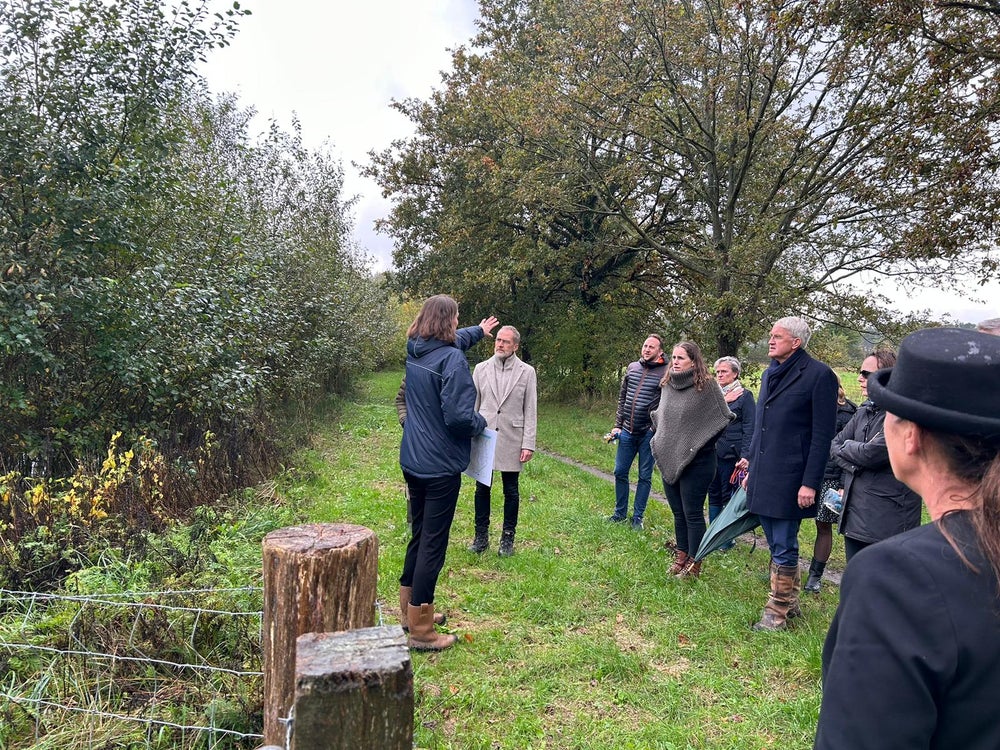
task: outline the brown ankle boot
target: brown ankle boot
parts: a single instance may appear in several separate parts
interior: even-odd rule
[[[674,561],[668,570],[668,576],[675,576],[681,572],[685,568],[689,561],[689,557],[687,552],[677,549],[675,553]]]
[[[414,650],[423,651],[441,651],[454,645],[457,641],[457,635],[438,633],[434,627],[434,604],[425,603],[418,606],[410,604],[408,608],[409,634],[409,647]]]
[[[404,632],[409,632],[408,611],[412,596],[412,587],[405,587],[401,586],[399,592],[399,600],[401,616],[401,626]],[[434,613],[434,625],[444,625],[447,620],[445,613]]]
[[[701,561],[696,562],[691,558],[689,557],[687,562],[680,572],[675,575],[676,578],[699,578],[702,565]]]
[[[779,566],[771,562],[771,594],[762,612],[760,620],[752,627],[757,631],[773,631],[785,629],[794,592],[794,579],[797,566]]]

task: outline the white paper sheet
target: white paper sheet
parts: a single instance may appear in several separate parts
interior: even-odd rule
[[[472,439],[470,463],[464,473],[484,485],[491,486],[492,480],[497,432],[489,428],[485,428],[483,432]]]

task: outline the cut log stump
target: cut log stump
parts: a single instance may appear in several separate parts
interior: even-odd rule
[[[332,632],[371,627],[374,623],[377,580],[378,541],[373,531],[361,526],[344,524],[309,524],[272,531],[263,540],[264,606],[262,628],[264,683],[264,739],[266,744],[285,745],[286,730],[282,719],[288,716],[293,702],[297,638],[304,633]]]
[[[413,676],[406,636],[399,626],[368,628],[339,633],[310,633],[298,637],[295,683],[294,719],[290,750],[411,750],[413,746]]]

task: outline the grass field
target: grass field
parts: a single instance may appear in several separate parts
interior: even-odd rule
[[[749,630],[766,598],[768,555],[763,541],[709,557],[699,581],[667,579],[665,542],[672,539],[672,520],[667,506],[651,501],[643,533],[605,522],[613,504],[613,488],[606,480],[540,453],[528,464],[522,477],[522,509],[514,558],[496,556],[501,498],[495,497],[492,548],[480,557],[465,551],[472,535],[472,481],[464,482],[447,561],[437,588],[437,607],[449,613],[448,629],[461,637],[456,648],[437,654],[414,654],[417,747],[469,749],[583,748],[810,748],[820,701],[820,651],[838,597],[835,586],[803,601],[804,616],[793,631],[757,634]],[[403,486],[398,465],[399,428],[392,403],[400,373],[382,373],[371,377],[338,417],[316,436],[313,448],[299,456],[301,469],[287,474],[282,489],[305,508],[310,521],[358,523],[375,530],[380,541],[379,594],[385,622],[395,622],[398,581],[407,535]],[[612,424],[614,406],[591,407],[540,406],[539,446],[610,472],[614,448],[599,440]],[[811,523],[803,524],[803,556],[809,556]],[[838,541],[832,566],[843,565]]]

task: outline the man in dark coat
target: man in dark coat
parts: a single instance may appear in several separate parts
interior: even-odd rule
[[[772,360],[762,377],[748,462],[739,462],[749,467],[747,486],[748,508],[760,518],[771,553],[771,592],[759,621],[753,626],[755,630],[778,630],[785,628],[786,618],[799,615],[798,594],[800,588],[798,531],[802,519],[816,517],[817,492],[821,486],[836,424],[838,382],[835,374],[828,366],[812,358],[805,350],[810,334],[808,324],[799,317],[787,317],[774,322],[769,339],[769,354]]]

